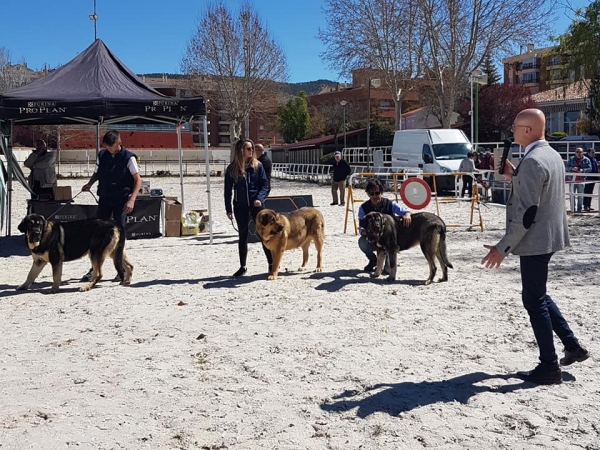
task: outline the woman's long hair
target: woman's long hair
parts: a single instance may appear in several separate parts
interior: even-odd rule
[[[231,166],[231,174],[236,182],[240,176],[245,176],[245,168],[246,160],[244,152],[244,146],[248,143],[254,147],[253,141],[249,139],[241,139],[236,142],[234,156]],[[253,151],[251,160],[250,165],[256,170],[258,165],[258,161],[255,156]]]

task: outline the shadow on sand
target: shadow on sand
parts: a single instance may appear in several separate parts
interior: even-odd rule
[[[519,390],[535,388],[536,384],[519,380],[518,384],[503,385],[494,387],[478,385],[478,383],[492,379],[498,379],[507,380],[515,378],[515,374],[489,374],[482,372],[474,372],[445,380],[437,381],[407,382],[388,384],[378,384],[370,387],[363,391],[346,391],[335,397],[335,402],[320,405],[322,410],[333,412],[345,412],[357,408],[356,416],[363,418],[377,412],[382,412],[394,416],[422,406],[443,402],[458,402],[465,404],[475,395],[486,392],[501,394],[505,394]],[[563,380],[568,381],[576,380],[570,373],[563,372]],[[353,399],[353,397],[364,397],[360,399]]]

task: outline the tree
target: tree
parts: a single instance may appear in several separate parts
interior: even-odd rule
[[[532,0],[524,4],[521,0],[466,0],[459,2],[451,0],[405,0],[415,1],[419,9],[418,19],[422,30],[423,40],[419,43],[422,47],[422,65],[428,69],[424,71],[424,77],[432,82],[431,86],[437,98],[441,121],[444,127],[448,129],[457,102],[465,92],[470,71],[481,66],[485,55],[511,51],[513,46],[520,43],[534,41],[545,36],[551,23],[550,5],[543,0]]]
[[[517,114],[524,109],[537,107],[536,102],[532,99],[530,89],[520,84],[495,84],[482,87],[479,91],[478,125],[480,141],[499,141],[509,136],[510,128]],[[466,98],[460,103],[458,110],[466,123],[470,123],[470,118],[469,114],[470,106],[470,99]]]
[[[12,64],[11,59],[10,51],[4,47],[0,47],[0,93],[7,91],[25,84],[30,81],[29,72],[25,63],[23,62],[19,64]]]
[[[330,63],[330,67],[343,75],[349,75],[352,69],[363,68],[370,68],[374,78],[382,78],[382,86],[386,86],[394,100],[396,115],[395,120],[396,130],[401,126],[400,116],[402,100],[411,86],[411,79],[420,74],[419,61],[419,29],[414,19],[417,9],[414,0],[325,0],[324,12],[328,27],[319,30],[318,36],[327,49],[320,56]]]
[[[310,127],[310,120],[307,103],[307,96],[302,90],[296,97],[290,100],[284,105],[280,105],[277,112],[276,127],[283,137],[285,142],[288,143],[304,140]]]
[[[242,4],[238,13],[235,17],[222,0],[207,5],[198,22],[196,30],[188,44],[181,65],[183,72],[189,75],[189,81],[193,90],[204,94],[210,101],[210,109],[217,111],[231,121],[230,131],[231,151],[233,156],[235,142],[241,137],[242,123],[249,118],[251,113],[259,113],[274,103],[275,82],[287,82],[287,64],[285,55],[282,49],[271,36],[265,24],[261,21],[252,7],[247,3]]]
[[[556,56],[568,56],[568,63],[562,78],[568,78],[568,72],[576,73],[576,79],[582,79],[581,87],[589,91],[590,99],[590,104],[586,112],[590,121],[597,121],[600,117],[600,110],[599,81],[600,73],[598,53],[600,46],[600,0],[591,2],[585,9],[578,8],[574,11],[575,19],[564,34],[558,36],[559,45],[552,54]]]
[[[496,67],[493,62],[490,54],[489,53],[484,56],[483,68],[482,71],[487,77],[487,86],[491,85],[496,84],[500,82],[501,78]]]

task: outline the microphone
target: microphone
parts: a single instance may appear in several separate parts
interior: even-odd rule
[[[507,140],[504,140],[503,151],[498,172],[498,173],[502,175],[505,171],[506,163],[512,143],[509,139],[505,139]]]

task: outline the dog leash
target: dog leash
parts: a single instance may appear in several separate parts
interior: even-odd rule
[[[89,192],[97,203],[98,203],[98,200],[94,194],[90,191],[81,191],[73,197],[70,202],[68,202],[63,205],[55,211],[49,215],[48,216],[48,217],[52,217],[54,216],[60,211],[68,205],[77,197],[82,193],[85,192]]]

